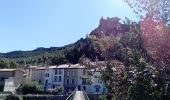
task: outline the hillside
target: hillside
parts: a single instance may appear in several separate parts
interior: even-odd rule
[[[125,38],[128,38],[128,36],[125,36],[127,32],[130,32],[130,26],[126,23],[120,23],[119,21],[120,19],[116,17],[112,17],[114,18],[106,18],[108,19],[101,18],[99,23],[98,27],[93,30],[85,39],[82,38],[76,42],[72,44],[67,45],[62,47],[57,47],[45,48],[41,47],[31,51],[14,51],[7,53],[0,53],[1,60],[2,59],[6,61],[11,60],[15,61],[20,65],[30,64],[32,65],[43,64],[50,65],[54,65],[66,63],[78,63],[79,59],[82,55],[84,55],[92,60],[96,60],[96,56],[99,60],[103,60],[104,59],[101,54],[102,53],[96,52],[95,47],[95,40],[90,37],[100,38],[103,36],[101,35],[107,36],[111,36],[120,38],[123,42],[127,42],[123,44],[129,45],[131,45],[127,43],[130,41],[126,40],[122,40]],[[138,41],[138,40],[139,39],[135,40]]]

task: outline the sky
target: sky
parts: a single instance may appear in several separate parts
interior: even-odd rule
[[[3,53],[19,50],[32,50],[38,47],[58,47],[66,45],[75,42],[81,38],[83,38],[98,26],[101,17],[107,18],[108,17],[119,17],[123,19],[127,17],[133,20],[137,18],[136,17],[128,5],[120,0],[0,0],[0,52]]]

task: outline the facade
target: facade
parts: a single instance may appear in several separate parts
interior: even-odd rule
[[[4,86],[3,91],[6,92],[10,92],[14,93],[17,88],[23,83],[25,82],[25,71],[22,69],[1,69],[1,72],[0,73],[6,75],[4,76],[5,78],[3,85]],[[8,74],[11,76],[6,76]],[[9,71],[6,71],[7,70]]]
[[[79,66],[77,65],[70,65],[64,69],[64,74],[65,72],[64,77],[64,90],[67,92],[72,91],[78,86],[79,80],[78,72],[79,70]]]
[[[27,82],[31,81],[35,81],[38,82],[39,85],[43,86],[44,85],[45,73],[46,67],[30,66],[32,67],[26,68],[26,80]]]
[[[16,88],[20,86],[21,84],[26,82],[25,77],[26,79],[26,75],[25,70],[21,69],[16,69],[15,72],[15,74],[13,78],[14,78],[14,85]]]
[[[87,75],[87,71],[84,67],[80,69],[78,69],[78,90],[80,90],[88,92],[90,89],[90,85],[89,87],[90,83],[89,85],[87,81],[88,80],[90,76]]]
[[[94,75],[88,75],[88,71],[85,67],[80,65],[81,64],[62,64],[64,65],[52,66],[31,66],[24,69],[0,69],[0,85],[4,86],[5,84],[4,91],[6,92],[11,91],[9,92],[14,92],[21,84],[26,82],[33,81],[37,82],[40,85],[47,91],[47,90],[52,89],[59,87],[63,87],[66,93],[69,92],[73,91],[76,87],[78,90],[85,91],[88,93],[101,93],[105,91],[106,90],[103,85],[96,77],[96,76],[100,75],[100,72],[95,72]]]
[[[100,72],[96,72],[93,74],[94,75],[90,77],[92,82],[91,83],[89,93],[95,93],[99,94],[105,92],[106,90],[106,89],[101,81],[98,79],[97,78],[100,74]]]
[[[15,74],[15,70],[17,69],[0,69],[0,84],[1,86],[4,85],[5,81],[5,79],[8,79],[10,77],[14,77]]]
[[[105,88],[102,82],[98,80],[100,79],[96,78],[100,76],[100,72],[93,72],[93,75],[89,75],[88,73],[90,71],[84,68],[83,69],[79,69],[78,73],[79,72],[78,77],[79,75],[79,78],[78,89],[84,91],[86,91],[88,93],[95,93],[100,94],[104,92],[105,92],[106,89]]]
[[[53,80],[54,75],[53,77],[53,72],[54,72],[52,68],[48,67],[47,67],[45,71],[45,75],[44,84],[44,89],[47,90],[53,88],[53,82],[54,78]]]
[[[80,81],[82,80],[80,76],[81,76],[81,72],[82,73],[84,68],[78,64],[72,65],[66,64],[62,64],[64,65],[54,66],[48,67],[45,72],[45,77],[44,84],[45,90],[51,89],[53,88],[60,87],[58,86],[64,87],[65,92],[73,91],[77,86],[81,87],[82,82]]]
[[[53,68],[53,88],[60,86],[63,86],[64,82],[64,68],[63,70],[62,66],[58,66],[58,67]],[[66,64],[65,66],[67,66]],[[60,69],[60,67],[61,67],[61,68]]]
[[[100,73],[99,72],[95,72],[93,76],[89,75],[88,75],[87,71],[88,72],[85,67],[80,65],[81,64],[62,64],[64,65],[52,66],[48,66],[42,67],[32,66],[26,69],[26,80],[29,81],[35,81],[39,83],[39,85],[42,85],[45,91],[59,87],[63,87],[66,93],[69,92],[73,91],[77,86],[78,90],[86,91],[88,93],[101,93],[105,91],[105,89],[103,85],[95,76],[96,75],[100,75]],[[88,82],[91,81],[91,83]]]

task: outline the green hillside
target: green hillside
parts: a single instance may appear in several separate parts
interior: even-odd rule
[[[99,42],[100,44],[100,40],[111,38],[111,40],[116,40],[117,43],[115,45],[117,46],[113,53],[118,53],[119,49],[125,46],[132,48],[136,48],[141,49],[141,45],[140,37],[138,33],[133,33],[133,35],[130,31],[130,27],[133,25],[136,29],[138,32],[138,24],[136,23],[120,23],[119,21],[120,19],[116,17],[113,18],[109,18],[105,19],[101,18],[100,22],[98,27],[92,31],[89,35],[87,35],[85,39],[82,38],[76,42],[62,47],[57,47],[45,48],[41,47],[31,51],[14,51],[7,53],[2,53],[0,54],[1,60],[7,62],[7,66],[8,66],[10,61],[16,62],[17,64],[21,66],[26,65],[55,65],[67,63],[77,63],[79,62],[79,58],[84,55],[89,58],[89,59],[94,60],[97,58],[102,61],[104,58],[102,55],[102,53],[97,51],[98,45]],[[120,59],[120,55],[116,54],[116,59]],[[4,64],[0,64],[0,68],[4,66]]]

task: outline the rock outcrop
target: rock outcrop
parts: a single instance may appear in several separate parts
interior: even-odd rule
[[[100,36],[102,34],[109,35],[113,34],[111,35],[118,35],[116,34],[121,33],[129,31],[129,29],[128,25],[120,23],[120,19],[116,17],[104,19],[103,16],[100,20],[99,26],[91,32],[91,36],[92,35]]]

